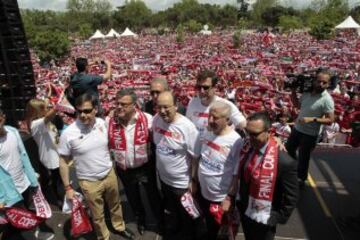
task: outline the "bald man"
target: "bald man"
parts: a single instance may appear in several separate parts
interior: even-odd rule
[[[201,191],[200,204],[201,208],[206,220],[207,230],[207,235],[205,239],[216,239],[220,226],[220,222],[216,220],[210,209],[219,209],[223,200],[227,197],[227,193],[231,183],[232,177],[232,173],[238,159],[239,152],[237,152],[241,147],[243,142],[240,136],[229,124],[231,113],[231,108],[227,103],[220,101],[215,101],[210,107],[208,121],[208,128],[204,132],[201,148],[201,156],[199,161],[198,174],[193,177],[198,179]]]
[[[161,190],[164,196],[165,216],[168,219],[172,219],[175,221],[169,221],[165,220],[165,227],[166,231],[165,234],[171,236],[171,239],[193,239],[194,235],[194,222],[181,203],[181,198],[186,192],[191,191],[191,175],[192,165],[199,156],[200,146],[198,138],[199,134],[194,124],[188,119],[177,112],[176,100],[170,91],[166,91],[158,95],[157,103],[159,114],[154,117],[153,124],[153,137],[156,148],[156,166],[159,174],[161,185]]]

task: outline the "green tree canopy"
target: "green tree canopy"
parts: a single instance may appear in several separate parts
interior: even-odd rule
[[[52,59],[56,59],[62,57],[67,54],[68,54],[70,46],[70,42],[66,33],[55,30],[55,31],[46,30],[36,33],[34,38],[29,42],[30,46],[34,49],[41,61],[42,62],[49,61]]]
[[[333,36],[333,24],[327,20],[323,20],[312,27],[309,33],[315,38],[318,40],[321,40],[328,39]]]
[[[145,27],[149,27],[152,13],[150,9],[146,6],[144,2],[140,0],[131,0],[126,2],[124,6],[119,8],[118,11],[115,12],[114,17],[119,26],[123,28],[128,27],[138,30]]]
[[[278,26],[282,28],[283,31],[287,32],[291,30],[298,29],[302,27],[303,27],[302,21],[301,18],[300,18],[296,16],[292,16],[284,15],[279,18],[279,22]]]

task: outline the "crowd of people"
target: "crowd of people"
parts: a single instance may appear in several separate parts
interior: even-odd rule
[[[195,85],[195,79],[198,71],[205,68],[214,70],[219,77],[219,83],[217,87],[218,94],[231,100],[246,115],[256,111],[267,110],[271,114],[272,120],[277,120],[278,116],[284,112],[289,116],[288,122],[291,124],[298,114],[291,100],[290,90],[287,83],[291,80],[287,76],[291,74],[305,74],[319,68],[327,68],[338,78],[330,93],[335,101],[336,116],[338,127],[334,126],[326,132],[332,132],[338,128],[337,134],[323,135],[323,141],[329,143],[343,143],[357,145],[359,141],[351,139],[352,123],[359,119],[359,50],[359,39],[355,36],[343,34],[332,40],[316,41],[305,33],[292,33],[286,36],[277,34],[266,37],[260,33],[244,34],[241,39],[241,47],[233,48],[231,32],[219,32],[208,36],[196,35],[186,36],[184,43],[177,43],[174,35],[157,36],[151,35],[140,36],[136,38],[123,38],[111,40],[91,42],[78,42],[71,48],[71,57],[57,63],[53,61],[50,68],[41,67],[34,56],[33,61],[39,99],[47,95],[49,82],[56,89],[62,89],[66,88],[70,75],[75,72],[74,58],[84,56],[99,62],[91,66],[89,72],[96,74],[105,72],[106,64],[99,64],[104,58],[111,62],[112,78],[99,86],[99,93],[105,116],[113,109],[113,100],[118,89],[131,86],[135,89],[141,103],[149,99],[149,81],[157,76],[164,76],[181,104],[186,107],[196,92]]]
[[[253,34],[244,35],[239,49],[232,48],[231,33],[221,32],[209,36],[191,35],[182,43],[175,42],[175,35],[159,36],[146,35],[135,38],[115,39],[104,41],[75,43],[70,58],[43,68],[33,58],[38,96],[29,102],[26,111],[26,126],[21,130],[30,132],[38,146],[40,161],[50,172],[50,181],[61,205],[63,198],[73,199],[76,195],[69,172],[69,163],[73,162],[80,189],[90,209],[94,228],[98,239],[110,240],[110,233],[105,222],[104,208],[106,204],[114,230],[125,239],[134,239],[134,233],[127,228],[123,218],[117,176],[121,179],[127,197],[137,220],[137,230],[141,235],[147,229],[146,210],[141,197],[147,197],[158,225],[158,231],[166,239],[217,239],[224,227],[235,231],[224,231],[230,235],[236,233],[240,218],[246,239],[274,239],[277,225],[286,223],[296,205],[300,189],[304,187],[307,178],[310,156],[321,136],[325,135],[326,142],[334,144],[334,136],[338,132],[348,133],[357,116],[358,109],[360,41],[350,35],[340,36],[334,40],[319,42],[304,33],[292,33],[288,36]],[[27,202],[39,184],[17,130],[4,125],[6,116],[0,111],[0,134],[1,178],[0,199],[0,209],[19,203],[28,208]],[[301,74],[323,67],[312,76],[312,88],[300,94],[299,88],[291,86],[289,74]],[[40,239],[52,239],[55,235],[39,227],[34,236]],[[64,95],[72,105],[76,114],[64,113]],[[334,72],[338,80],[330,91]],[[61,119],[66,124],[56,124],[55,119]],[[61,179],[63,188],[57,188]],[[12,233],[6,229],[4,236]]]

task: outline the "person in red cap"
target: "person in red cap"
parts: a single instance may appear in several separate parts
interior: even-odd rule
[[[5,208],[14,206],[28,209],[31,207],[32,199],[34,191],[39,185],[36,174],[32,166],[28,155],[24,146],[18,130],[10,126],[5,125],[6,116],[0,108],[0,190],[0,211],[5,210]],[[48,228],[43,221],[34,232],[35,239],[48,240],[54,239],[55,235],[47,230]],[[10,224],[5,225],[0,225],[0,235],[4,233],[3,239],[9,239],[11,235],[19,231],[18,229],[14,229]]]

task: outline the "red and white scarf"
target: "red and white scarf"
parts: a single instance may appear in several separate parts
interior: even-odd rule
[[[110,152],[113,158],[120,168],[124,170],[127,168],[126,162],[127,142],[126,143],[125,129],[123,125],[119,123],[113,117],[110,118],[108,131],[109,139],[109,144]],[[148,161],[148,145],[150,141],[148,125],[148,121],[144,113],[137,111],[137,117],[135,125],[134,144],[134,150],[135,148],[134,157],[134,168],[142,165]]]
[[[264,155],[259,163],[257,161],[258,155],[255,151],[251,151],[250,150],[250,143],[245,143],[243,148],[240,153],[240,165],[239,172],[244,174],[243,180],[249,185],[249,195],[248,206],[244,214],[253,220],[260,223],[267,224],[269,217],[270,219],[273,196],[274,193],[278,167],[278,147],[276,141],[272,138],[270,138]],[[249,159],[251,152],[253,152],[251,159]]]
[[[52,214],[52,211],[49,204],[45,198],[41,190],[40,185],[36,190],[36,191],[32,196],[36,211],[36,216],[44,219],[48,219],[51,218]]]

